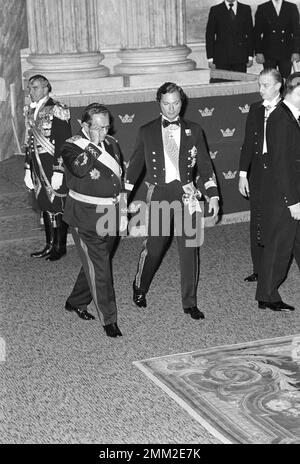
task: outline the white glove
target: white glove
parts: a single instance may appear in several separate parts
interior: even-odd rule
[[[122,232],[126,230],[128,225],[128,220],[127,216],[123,216],[123,214],[120,219],[120,227],[119,225],[120,232]]]
[[[25,169],[24,183],[28,189],[33,190],[34,188],[33,181],[32,183],[31,173],[30,169]]]
[[[290,211],[292,218],[296,220],[300,220],[300,201],[299,203],[289,206]]]
[[[63,182],[63,173],[58,172],[54,172],[51,179],[51,185],[54,190],[59,190]]]

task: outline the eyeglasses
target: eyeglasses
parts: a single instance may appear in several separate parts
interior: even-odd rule
[[[108,131],[110,127],[110,125],[106,125],[108,126],[92,127],[91,125],[89,129],[92,131],[99,132]]]

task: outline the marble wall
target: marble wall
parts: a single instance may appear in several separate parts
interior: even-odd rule
[[[13,129],[12,118],[14,118],[16,133],[21,142],[24,131],[23,108],[24,97],[22,87],[22,80],[20,50],[28,46],[27,33],[26,10],[26,5],[24,1],[16,0],[1,0],[0,7],[0,78],[1,82],[0,89],[0,117],[1,121],[0,128],[0,161],[18,152],[18,146]],[[10,92],[15,90],[15,94],[12,97]]]

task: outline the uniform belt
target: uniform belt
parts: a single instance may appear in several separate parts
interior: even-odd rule
[[[120,193],[118,196],[114,197],[99,197],[91,196],[79,193],[72,190],[69,190],[69,196],[74,199],[82,202],[97,205],[112,205],[118,203],[120,200]]]

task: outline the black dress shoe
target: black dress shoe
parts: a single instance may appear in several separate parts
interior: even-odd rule
[[[204,319],[205,317],[203,313],[195,306],[195,307],[184,308],[184,312],[187,314],[190,314],[191,318],[196,319]]]
[[[122,336],[122,334],[118,326],[117,327],[117,323],[112,323],[103,326],[107,336],[111,337],[115,337]]]
[[[47,244],[44,248],[44,249],[40,251],[34,252],[33,252],[29,255],[34,258],[43,258],[49,256],[51,254],[53,247],[53,245],[51,244]]]
[[[251,275],[247,276],[244,280],[244,281],[249,282],[256,282],[258,279],[258,274],[256,273],[252,273]]]
[[[49,255],[47,255],[46,260],[53,261],[59,260],[62,257],[66,255],[66,250],[58,252],[58,251],[53,248]]]
[[[294,307],[282,301],[274,302],[268,302],[260,301],[258,302],[258,306],[260,309],[264,309],[268,308],[274,311],[282,311],[286,310],[290,311],[294,311],[295,309]]]
[[[92,320],[96,318],[86,310],[88,309],[83,309],[78,307],[72,306],[70,303],[66,302],[65,305],[65,309],[69,311],[74,311],[81,319],[86,320]]]
[[[139,307],[147,307],[146,296],[145,292],[142,292],[135,284],[135,282],[133,282],[133,300],[135,304]]]

